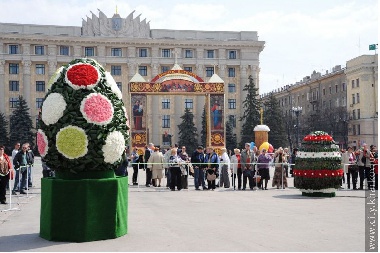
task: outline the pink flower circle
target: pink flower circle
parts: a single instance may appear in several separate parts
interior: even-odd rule
[[[43,157],[47,154],[48,148],[48,141],[46,136],[44,132],[40,129],[39,129],[37,133],[37,142],[38,150],[41,156]]]
[[[91,93],[86,97],[82,100],[80,109],[83,116],[89,123],[100,125],[105,125],[111,122],[114,113],[114,109],[110,100],[103,95],[96,93]]]

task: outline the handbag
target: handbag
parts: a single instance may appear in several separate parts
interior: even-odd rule
[[[207,171],[207,179],[208,181],[212,181],[216,179],[216,174],[215,173],[211,174],[210,175]]]

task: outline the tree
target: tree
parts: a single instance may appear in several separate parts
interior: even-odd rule
[[[16,108],[12,113],[10,117],[10,136],[9,140],[11,144],[18,142],[22,143],[29,142],[32,148],[34,145],[34,135],[32,131],[33,127],[32,125],[32,121],[31,117],[29,113],[29,108],[26,101],[24,100],[22,96],[19,96],[18,106]]]
[[[230,150],[234,151],[233,150],[238,147],[237,146],[236,134],[233,133],[233,128],[232,123],[229,119],[226,123],[226,128],[225,126],[226,132],[226,148],[228,151]]]
[[[8,146],[10,144],[9,141],[8,128],[7,130],[8,125],[8,121],[7,121],[4,113],[0,113],[0,145],[3,145]]]
[[[192,112],[187,108],[185,108],[185,114],[181,116],[182,122],[182,123],[178,125],[179,131],[179,146],[186,146],[188,152],[192,152],[193,151],[197,148],[198,144],[197,139],[198,134],[197,133],[197,128],[195,127],[194,120],[194,116]]]
[[[241,132],[241,139],[240,146],[244,148],[244,144],[252,141],[254,137],[254,133],[253,130],[255,126],[260,124],[260,102],[258,93],[258,89],[255,84],[251,75],[249,77],[249,84],[244,86],[243,91],[247,91],[247,95],[243,103],[243,107],[244,111],[243,115],[239,120],[243,122]]]
[[[268,100],[264,103],[265,108],[264,117],[264,121],[266,125],[270,128],[270,133],[268,138],[268,142],[274,146],[275,148],[282,147],[286,146],[286,138],[285,125],[285,121],[283,117],[278,103],[273,93],[271,93]]]
[[[202,144],[205,148],[206,146],[206,140],[207,136],[206,125],[206,112],[204,107],[202,117],[202,122],[201,139],[201,146]]]

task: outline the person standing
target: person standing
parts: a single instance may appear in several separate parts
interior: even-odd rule
[[[212,147],[208,147],[206,150],[205,161],[204,161],[207,167],[206,171],[208,186],[208,190],[215,190],[215,183],[219,167],[219,163],[220,163],[218,155],[215,153],[213,148]],[[214,179],[209,179],[212,177],[214,177]],[[207,175],[211,175],[211,177],[209,176]]]
[[[288,164],[289,162],[290,158],[289,150],[288,148],[284,148],[284,152],[285,160]],[[286,165],[285,163],[284,168],[286,177],[288,177],[289,169],[289,167],[287,163]]]
[[[148,161],[148,168],[150,168],[152,172],[152,179],[154,182],[154,184],[153,185],[157,187],[161,187],[161,180],[163,177],[164,161],[164,157],[162,153],[160,151],[158,147],[155,147],[153,154],[150,157]],[[158,180],[158,182],[155,181]]]
[[[175,148],[174,148],[170,150],[171,154],[171,155],[169,159],[169,168],[171,175],[171,183],[170,187],[171,191],[175,191],[176,186],[178,191],[179,191],[182,189],[181,178],[181,174],[180,165],[184,162],[177,153],[177,149]]]
[[[137,179],[138,177],[138,172],[139,164],[138,166],[140,156],[138,152],[138,151],[137,147],[135,147],[132,152],[131,157],[133,171],[132,180],[133,185],[138,185]]]
[[[30,152],[28,152],[28,146],[25,142],[22,147],[22,150],[17,153],[13,161],[13,164],[16,171],[19,175],[19,178],[21,175],[21,186],[18,185],[19,183],[20,182],[15,180],[14,185],[14,187],[12,193],[14,195],[16,195],[16,189],[19,188],[21,194],[25,194],[27,193],[23,190],[26,188],[27,178],[26,180],[27,174],[27,166],[33,164],[34,162],[33,156],[32,156]]]
[[[195,190],[200,190],[199,187],[202,186],[203,190],[206,190],[207,189],[205,185],[204,165],[204,156],[205,156],[203,152],[204,148],[202,146],[198,146],[196,150],[193,153],[191,157],[191,162],[193,166],[194,170],[194,182]]]
[[[6,201],[6,187],[9,181],[13,174],[12,168],[12,164],[9,158],[5,153],[5,146],[1,145],[0,146],[0,203],[3,204],[7,204]]]
[[[234,155],[232,155],[231,160],[231,166],[232,164],[231,172],[233,176],[233,182],[234,190],[236,187],[236,185],[235,180],[237,175],[238,181],[238,190],[241,190],[242,178],[241,159],[240,149],[236,149],[238,148],[234,149]]]
[[[170,188],[171,182],[171,175],[169,163],[170,158],[171,154],[171,149],[167,149],[164,155],[164,159],[165,175],[167,180],[166,187],[169,188]]]
[[[146,187],[150,187],[153,182],[152,181],[152,170],[147,167],[147,163],[150,157],[154,150],[154,145],[153,143],[149,143],[147,148],[146,148],[144,156],[144,160],[145,164],[144,167],[146,170]]]
[[[267,156],[267,151],[266,149],[262,149],[262,153],[258,156],[257,162],[259,175],[261,176],[261,182],[260,182],[262,191],[263,189],[267,190],[267,186],[269,179],[270,181],[269,164],[272,158],[268,155]],[[265,187],[263,183],[263,182],[265,182]]]
[[[290,167],[291,167],[290,171],[290,175],[291,173],[293,178],[294,174],[293,176],[293,170],[295,166],[295,162],[298,150],[297,148],[294,148],[291,156],[290,159],[289,163],[291,164]]]
[[[190,159],[186,151],[186,147],[184,146],[182,146],[181,151],[179,154],[180,158],[184,161],[186,162],[186,164],[182,164],[180,168],[181,170],[181,179],[182,189],[188,189],[188,181],[189,165]]]
[[[288,187],[287,183],[287,179],[285,175],[283,165],[286,161],[286,159],[283,153],[283,149],[281,146],[276,152],[274,157],[275,169],[274,175],[273,178],[272,187],[277,187],[277,189],[282,188]]]
[[[347,176],[347,185],[349,190],[350,188],[350,176],[352,177],[352,181],[353,189],[356,190],[357,190],[357,182],[358,172],[358,168],[356,164],[356,157],[354,152],[353,151],[352,147],[348,147],[347,151],[346,152],[342,154],[342,162],[344,166],[344,170]]]
[[[364,179],[368,179],[367,180],[368,189],[371,189],[373,182],[373,173],[371,173],[371,163],[370,159],[372,158],[370,150],[368,148],[366,143],[364,143],[362,149],[359,154],[358,164],[359,164],[360,187],[360,190],[363,190]]]
[[[230,165],[230,161],[229,157],[227,153],[227,149],[225,148],[223,148],[221,149],[222,153],[220,160],[220,179],[219,181],[220,185],[218,186],[223,187],[224,184],[224,188],[228,188],[230,187],[229,174]]]
[[[255,156],[254,152],[250,150],[250,143],[245,143],[245,149],[242,151],[241,156],[241,165],[243,176],[243,183],[242,190],[246,189],[247,180],[248,180],[250,189],[253,190],[254,185],[253,180],[254,171],[254,167],[252,163],[255,161]]]

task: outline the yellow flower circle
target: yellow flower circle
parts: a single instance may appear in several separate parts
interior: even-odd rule
[[[56,138],[56,142],[57,150],[64,156],[69,159],[74,159],[79,158],[87,154],[88,139],[85,131],[81,128],[74,126],[70,125],[63,128],[57,133]]]

